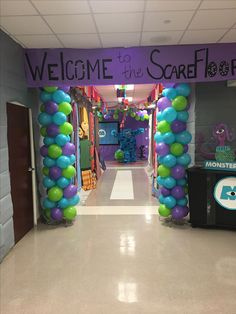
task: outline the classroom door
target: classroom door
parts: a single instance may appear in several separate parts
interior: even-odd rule
[[[11,186],[11,193],[13,205],[13,217],[15,238],[15,242],[18,242],[33,226],[33,207],[32,186],[31,161],[30,138],[29,115],[29,109],[24,107],[8,103],[7,106],[7,122],[8,136],[9,158],[9,166]]]

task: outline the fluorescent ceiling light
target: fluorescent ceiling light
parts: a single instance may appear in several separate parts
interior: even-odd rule
[[[134,97],[128,97],[122,98],[124,97],[118,97],[118,102],[120,103],[124,100],[128,100],[128,102],[132,102],[133,98]]]
[[[118,89],[122,89],[122,86],[124,86],[124,89],[128,91],[130,90],[134,90],[134,85],[132,84],[128,85],[115,85],[115,86],[116,91]]]

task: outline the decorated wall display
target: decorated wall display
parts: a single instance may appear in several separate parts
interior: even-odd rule
[[[68,87],[50,87],[44,87],[40,93],[40,99],[42,103],[40,110],[41,112],[38,117],[38,121],[41,126],[40,132],[43,137],[43,141],[44,145],[40,148],[40,153],[43,158],[43,165],[42,172],[44,176],[42,183],[45,189],[44,197],[42,199],[43,216],[49,221],[59,222],[63,220],[70,222],[76,217],[76,210],[75,206],[79,201],[79,196],[77,193],[77,187],[71,182],[76,174],[76,168],[73,166],[76,160],[75,153],[75,147],[71,140],[70,136],[73,130],[73,127],[67,120],[68,115],[72,112],[71,99],[68,93],[70,88]]]
[[[175,220],[183,219],[188,214],[189,210],[187,206],[188,202],[187,196],[188,190],[186,176],[186,169],[192,160],[188,153],[188,145],[192,138],[191,134],[186,130],[186,124],[189,117],[188,109],[189,107],[188,100],[191,90],[189,84],[181,83],[168,88],[165,88],[162,93],[162,97],[158,100],[157,105],[159,111],[157,115],[158,124],[157,125],[157,131],[154,138],[156,142],[156,152],[158,156],[158,160],[159,164],[157,181],[160,187],[160,192],[159,199],[160,203],[159,210],[159,214],[164,217],[168,217],[170,216]]]

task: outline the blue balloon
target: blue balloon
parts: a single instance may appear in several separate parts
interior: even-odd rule
[[[190,95],[191,91],[191,89],[189,85],[185,83],[179,83],[181,84],[177,84],[175,87],[176,90],[178,95],[182,96],[187,97]]]
[[[68,186],[71,182],[71,180],[64,177],[60,177],[57,181],[58,182],[56,182],[59,187],[63,189]]]
[[[163,158],[165,157],[161,156],[158,156],[157,159],[160,164],[164,163],[163,162]]]
[[[51,115],[48,114],[44,112],[40,113],[38,117],[38,121],[41,125],[46,126],[47,126],[52,123],[52,119]]]
[[[172,177],[168,177],[164,179],[163,186],[169,189],[171,189],[176,186],[176,180]]]
[[[73,154],[69,156],[70,160],[70,164],[73,165],[76,161],[76,156]]]
[[[159,121],[159,122],[163,120],[164,120],[162,112],[158,112],[157,115],[157,121]]]
[[[68,206],[74,206],[78,204],[80,200],[80,198],[78,194],[72,197],[73,198],[68,199],[70,205]]]
[[[175,137],[174,133],[170,132],[166,132],[168,133],[164,133],[162,136],[163,140],[163,142],[167,144],[171,144],[175,142]]]
[[[54,138],[46,136],[43,140],[43,143],[47,146],[49,146],[55,143]]]
[[[157,182],[159,185],[163,185],[164,181],[164,180],[165,179],[160,176],[157,177]]]
[[[156,132],[154,136],[154,139],[156,143],[159,143],[163,141],[163,136],[160,132]]]
[[[177,96],[177,92],[175,88],[166,88],[168,89],[164,89],[162,93],[162,95],[166,97],[171,100],[172,100]]]
[[[50,188],[54,186],[55,186],[56,182],[47,176],[43,179],[43,184],[45,188]]]
[[[44,166],[49,168],[55,166],[56,165],[56,161],[53,159],[47,156],[43,159],[43,162]]]
[[[164,203],[166,206],[166,207],[171,209],[172,208],[176,206],[176,199],[172,196],[167,196],[164,201]]]
[[[66,96],[67,94],[63,92],[64,91],[58,89],[58,90],[55,91],[52,95],[52,100],[57,103],[60,104],[62,102],[67,102],[67,98],[68,99]]]
[[[177,133],[176,136],[176,142],[180,143],[184,145],[190,143],[192,139],[192,135],[187,131],[182,131],[184,132]]]
[[[175,109],[173,107],[169,107],[165,109],[162,114],[163,119],[170,123],[174,121],[177,117],[177,113]]]
[[[59,208],[65,208],[69,206],[70,206],[68,199],[64,198],[63,198],[57,203],[59,204],[57,204]]]
[[[159,201],[161,204],[165,204],[165,197],[164,196],[160,194],[159,197]]]
[[[40,96],[40,100],[43,102],[47,102],[51,100],[52,98],[51,97],[51,93],[49,93],[45,91],[41,91]]]
[[[69,143],[69,140],[67,136],[63,134],[58,134],[55,138],[55,140],[56,144],[60,146],[64,146],[68,141]]]
[[[187,122],[187,121],[189,117],[189,113],[186,111],[178,111],[177,116],[177,120],[179,120],[183,122]]]
[[[185,186],[187,184],[187,180],[183,178],[184,179],[181,179],[177,180],[177,185],[180,186]]]
[[[171,168],[175,166],[177,161],[175,156],[171,155],[173,154],[169,154],[165,156],[162,161],[163,165],[167,167]]]
[[[65,114],[62,112],[59,112],[55,113],[52,117],[53,124],[54,123],[57,125],[61,125],[66,122],[67,118]]]
[[[43,201],[43,205],[44,209],[48,209],[49,208],[50,209],[56,207],[56,203],[51,201],[47,198],[46,197]]]
[[[186,153],[184,154],[179,157],[177,157],[177,164],[184,166],[188,166],[191,162],[191,156],[188,154]]]
[[[64,94],[67,96],[65,96],[65,100],[63,101],[70,103],[71,103],[71,98],[68,94]]]
[[[64,169],[65,168],[66,168],[70,165],[70,161],[69,157],[68,157],[64,155],[60,156],[58,159],[57,157],[56,164],[57,166]]]
[[[177,205],[182,206],[186,206],[188,202],[187,198],[185,196],[184,198],[177,200]]]

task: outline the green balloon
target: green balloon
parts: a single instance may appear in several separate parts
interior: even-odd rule
[[[124,152],[120,149],[118,149],[115,153],[115,159],[119,161],[123,160],[124,156]]]
[[[44,90],[49,93],[51,93],[55,92],[58,88],[59,87],[51,86],[46,86],[48,87],[44,87]]]
[[[72,109],[71,105],[69,105],[71,104],[67,102],[63,102],[59,104],[58,109],[59,112],[63,112],[65,115],[69,115],[71,113]]]
[[[134,113],[136,112],[131,112],[130,115],[133,119],[134,118],[136,114]]]
[[[51,210],[49,209],[44,209],[43,213],[44,215],[47,219],[51,219]]]
[[[162,203],[159,207],[158,211],[160,215],[160,216],[165,217],[166,217],[170,216],[171,212],[172,211],[163,204]]]
[[[102,122],[103,121],[103,117],[98,117],[99,122]]]
[[[72,220],[76,217],[77,213],[76,208],[74,206],[70,206],[66,208],[63,211],[64,218],[68,220]]]
[[[41,104],[40,109],[41,112],[44,112],[45,111],[45,107],[44,104]]]
[[[137,121],[140,121],[140,116],[136,115],[135,118]]]
[[[145,114],[144,117],[145,120],[149,120],[149,115],[147,114]]]
[[[62,155],[62,150],[60,146],[55,144],[53,144],[49,146],[48,151],[48,156],[54,159],[55,159]]]
[[[178,143],[173,143],[172,145],[171,143],[170,149],[171,153],[175,156],[181,156],[183,154],[184,150],[184,148],[182,144]]]
[[[63,190],[60,188],[56,186],[53,187],[48,190],[48,197],[50,201],[57,202],[63,197]]]
[[[113,117],[115,120],[118,120],[119,117],[118,114],[114,114]]]
[[[41,136],[46,137],[47,135],[46,127],[42,127],[41,126],[40,131]]]
[[[141,121],[145,121],[145,117],[143,115],[141,118]]]
[[[162,133],[164,133],[171,132],[171,128],[169,123],[168,122],[164,120],[165,121],[160,121],[157,126],[158,131]]]
[[[70,179],[76,175],[76,171],[75,167],[74,167],[71,165],[68,166],[68,167],[62,170],[62,176],[63,176],[68,179]]]
[[[71,125],[69,122],[65,122],[65,123],[59,126],[60,133],[64,134],[65,135],[70,135],[72,133],[73,129],[72,123]]]
[[[42,173],[46,176],[50,175],[49,174],[49,168],[45,167],[42,168]]]
[[[158,170],[158,175],[160,175],[162,177],[166,177],[170,176],[171,172],[170,168],[167,167],[163,165],[160,165],[157,170]]]
[[[187,106],[187,101],[186,97],[182,96],[178,96],[172,101],[172,105],[176,111],[180,111],[184,110]]]

